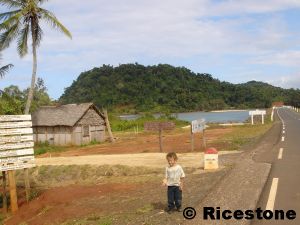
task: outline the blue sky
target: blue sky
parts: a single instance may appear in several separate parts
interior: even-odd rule
[[[60,97],[66,87],[70,86],[80,73],[105,64],[117,66],[124,63],[139,63],[145,65],[152,65],[160,63],[166,63],[175,66],[184,66],[196,73],[210,73],[215,78],[233,83],[241,83],[253,80],[262,81],[285,88],[300,88],[300,0],[294,0],[155,0],[148,1],[144,0],[87,0],[83,2],[78,0],[50,0],[42,6],[55,13],[57,17],[71,32],[73,36],[71,40],[59,33],[50,29],[44,24],[44,37],[38,52],[38,77],[43,78],[51,98],[56,99]],[[21,60],[17,54],[15,44],[2,52],[2,64],[13,63],[14,67],[0,82],[0,89],[13,84],[23,89],[30,85],[32,64],[31,53]],[[1,5],[1,12],[6,10]]]

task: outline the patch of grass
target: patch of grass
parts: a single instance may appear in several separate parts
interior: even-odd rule
[[[130,131],[135,132],[139,131],[139,132],[144,130],[144,122],[163,121],[170,121],[175,123],[176,127],[180,127],[184,126],[189,125],[189,122],[184,121],[176,119],[176,117],[175,117],[170,114],[166,114],[162,115],[158,118],[156,118],[151,114],[147,113],[142,115],[138,118],[133,120],[121,120],[118,115],[111,115],[110,118],[110,122],[112,129],[112,131]]]
[[[89,146],[98,145],[102,143],[95,140],[93,140],[91,141],[87,144],[81,144],[80,147],[84,147]]]
[[[85,218],[76,220],[77,219],[75,219],[68,221],[65,222],[59,225],[112,225],[113,221],[113,219],[111,217],[107,216],[100,216],[93,214]]]
[[[122,165],[102,165],[98,166],[90,165],[61,165],[57,166],[45,165],[29,169],[30,176],[30,181],[33,191],[35,187],[36,189],[32,194],[32,199],[40,195],[40,187],[49,187],[62,186],[72,184],[96,184],[100,182],[105,183],[117,182],[117,183],[125,181],[132,183],[140,183],[157,178],[157,174],[161,174],[161,170],[156,168],[140,167],[133,167]],[[24,186],[24,171],[18,170],[16,173],[17,186]]]
[[[220,138],[211,142],[210,145],[213,146],[217,146],[222,149],[218,149],[220,150],[237,150],[242,146],[248,143],[261,136],[265,133],[270,129],[272,125],[273,124],[269,123],[262,125],[263,124],[255,125],[247,125],[232,127],[232,131],[231,132],[224,135]]]
[[[39,155],[47,153],[47,152],[52,153],[57,152],[61,152],[66,150],[66,147],[61,146],[57,146],[51,145],[50,144],[47,140],[46,142],[40,142],[35,144],[34,153],[35,155]]]
[[[142,214],[150,212],[153,210],[154,210],[154,206],[151,204],[147,204],[142,207],[136,210],[136,211],[138,214]]]
[[[54,207],[51,206],[45,206],[45,208],[44,206],[40,212],[39,212],[37,216],[40,216],[44,214],[52,208]]]
[[[0,213],[0,225],[3,225],[4,223],[5,218],[6,218],[4,214]]]
[[[29,197],[29,201],[30,201],[36,198],[41,195],[42,191],[34,188],[31,188],[30,191]]]

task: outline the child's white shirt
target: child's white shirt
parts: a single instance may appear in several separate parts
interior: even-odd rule
[[[167,180],[167,186],[180,186],[180,178],[186,177],[185,176],[185,174],[181,166],[176,164],[175,166],[169,167],[171,166],[166,167],[166,172],[165,177]]]

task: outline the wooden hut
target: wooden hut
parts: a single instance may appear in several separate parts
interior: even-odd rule
[[[92,141],[101,142],[105,140],[105,117],[97,108],[93,103],[84,103],[82,104],[70,104],[58,106],[45,106],[40,108],[32,114],[32,118],[34,138],[34,142],[48,142],[52,145],[78,145],[90,143]]]

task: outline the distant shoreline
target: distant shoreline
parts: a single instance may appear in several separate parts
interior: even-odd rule
[[[250,111],[248,110],[240,110],[236,109],[238,110],[214,110],[209,112],[235,112],[246,111]]]

